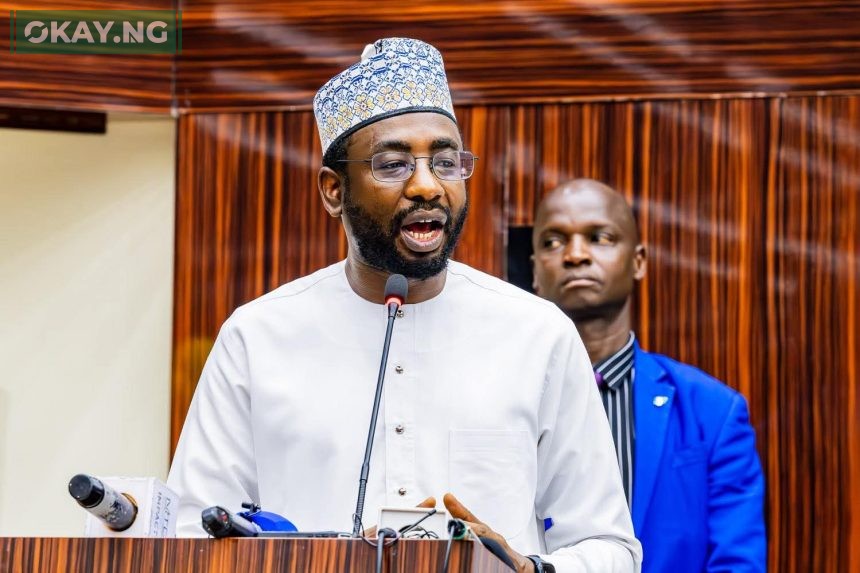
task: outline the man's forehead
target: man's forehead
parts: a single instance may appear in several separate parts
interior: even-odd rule
[[[538,223],[541,230],[549,230],[572,227],[594,227],[598,226],[613,227],[613,228],[618,226],[615,220],[605,210],[597,211],[589,211],[585,212],[560,206],[560,208],[548,209],[545,214]]]
[[[629,207],[623,197],[594,188],[581,188],[572,190],[562,189],[554,192],[544,200],[538,213],[536,224],[541,230],[556,227],[583,226],[603,226],[623,229],[628,223],[633,224],[632,216],[629,212]]]
[[[461,147],[461,140],[459,131],[455,123],[446,116],[435,113],[408,113],[378,121],[359,130],[350,139],[350,146],[373,147],[392,142],[394,147],[429,147],[452,142],[454,147]]]

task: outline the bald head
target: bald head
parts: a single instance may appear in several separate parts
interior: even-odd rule
[[[555,303],[569,314],[575,321],[614,316],[628,307],[628,302],[634,283],[645,275],[645,248],[640,244],[636,222],[631,209],[624,196],[605,184],[591,179],[576,179],[561,185],[549,193],[540,204],[537,211],[533,233],[534,261],[534,288],[539,295]]]
[[[624,195],[602,182],[593,179],[579,178],[563,183],[549,192],[539,204],[535,219],[533,241],[538,238],[539,229],[545,225],[548,218],[560,212],[568,212],[576,208],[581,202],[599,208],[605,212],[607,216],[633,238],[634,242],[639,243],[639,236],[638,229],[633,212]]]

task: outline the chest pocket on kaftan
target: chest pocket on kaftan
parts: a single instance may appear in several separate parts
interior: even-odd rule
[[[530,522],[534,521],[536,446],[530,443],[528,431],[496,430],[451,430],[449,437],[449,477],[450,491],[481,520],[509,540],[521,534]]]

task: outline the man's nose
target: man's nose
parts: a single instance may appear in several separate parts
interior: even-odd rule
[[[440,181],[432,172],[429,158],[418,158],[416,161],[415,169],[411,176],[405,183],[404,195],[408,198],[414,200],[421,200],[426,202],[430,202],[440,197],[444,191]]]
[[[572,266],[576,266],[584,264],[590,264],[591,260],[590,253],[587,243],[584,238],[578,235],[574,235],[568,243],[564,251],[564,256],[563,260],[566,265]]]

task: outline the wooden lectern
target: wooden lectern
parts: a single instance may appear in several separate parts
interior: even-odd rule
[[[0,538],[0,573],[21,572],[75,572],[98,573],[152,572],[175,573],[195,571],[203,573],[263,572],[306,573],[350,572],[373,573],[376,566],[376,549],[360,539],[283,539],[270,538],[182,539],[110,538]],[[385,549],[383,571],[390,573],[442,573],[447,540],[399,540],[396,544]],[[510,569],[476,541],[455,541],[452,545],[448,571],[454,573],[511,573]]]

